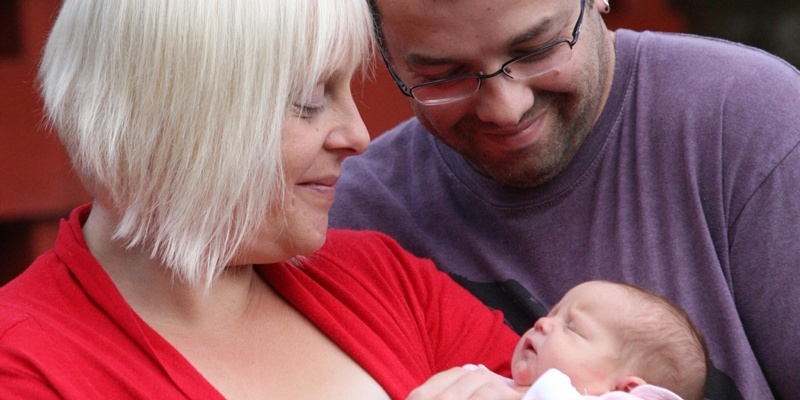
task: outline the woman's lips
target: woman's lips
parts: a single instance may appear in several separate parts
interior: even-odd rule
[[[327,177],[313,178],[310,180],[299,183],[296,185],[311,192],[318,196],[326,199],[332,201],[335,197],[336,190],[335,186],[339,176],[325,176]]]

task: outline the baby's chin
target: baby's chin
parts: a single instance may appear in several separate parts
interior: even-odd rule
[[[521,394],[527,394],[530,390],[531,386],[527,385],[520,385],[514,384],[512,387],[515,391]]]
[[[533,365],[523,358],[514,362],[511,367],[512,377],[516,386],[531,386],[534,382],[536,380],[537,376],[535,369],[535,365]]]

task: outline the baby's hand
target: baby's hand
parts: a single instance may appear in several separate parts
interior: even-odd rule
[[[411,392],[406,400],[452,399],[457,400],[479,399],[484,400],[521,400],[524,394],[514,389],[507,383],[508,379],[494,373],[483,367],[456,367],[436,374],[422,385]]]

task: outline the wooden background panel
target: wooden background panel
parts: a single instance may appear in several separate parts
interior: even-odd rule
[[[18,0],[16,9],[19,20],[19,54],[0,58],[0,139],[0,221],[13,221],[48,218],[63,214],[75,205],[88,199],[76,178],[72,174],[67,157],[56,137],[43,127],[42,106],[35,88],[35,78],[42,47],[60,1],[54,0]]]

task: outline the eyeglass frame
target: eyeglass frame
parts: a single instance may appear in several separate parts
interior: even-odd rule
[[[510,65],[520,60],[546,51],[560,44],[565,43],[569,45],[571,52],[574,45],[577,43],[581,29],[584,15],[586,0],[581,0],[581,9],[579,17],[572,31],[572,39],[561,39],[550,42],[538,47],[531,51],[513,58],[507,61],[501,65],[500,69],[490,74],[483,74],[482,72],[462,74],[455,76],[428,81],[408,87],[399,77],[392,68],[385,50],[383,43],[379,43],[379,48],[381,55],[388,70],[395,83],[403,94],[408,97],[411,97],[418,102],[425,104],[422,100],[417,99],[413,94],[413,90],[420,87],[471,77],[477,78],[478,82],[477,87],[473,93],[467,96],[440,101],[434,104],[436,105],[445,104],[458,101],[470,97],[479,91],[482,86],[483,81],[494,77],[503,74],[513,79],[516,79],[506,72],[506,68]],[[550,71],[557,67],[553,67],[540,73],[524,78],[528,79]]]

